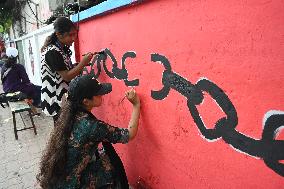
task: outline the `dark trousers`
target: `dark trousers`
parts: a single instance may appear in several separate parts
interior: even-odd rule
[[[30,97],[33,101],[33,105],[37,107],[39,107],[41,103],[41,86],[38,86],[30,83],[30,84],[25,85],[25,87],[20,90],[22,92],[26,94],[29,99]]]

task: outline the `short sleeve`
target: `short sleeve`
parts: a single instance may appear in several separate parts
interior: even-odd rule
[[[96,141],[99,142],[121,143],[128,143],[129,139],[129,133],[128,129],[115,127],[108,124],[102,121],[98,120],[91,125],[90,130],[90,140]]]
[[[62,54],[59,54],[61,53],[57,51],[53,49],[53,50],[48,51],[45,56],[45,59],[47,64],[51,69],[53,71],[62,71],[67,70],[67,68],[64,62],[64,60]]]

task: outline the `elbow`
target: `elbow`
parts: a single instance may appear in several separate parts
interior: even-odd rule
[[[63,71],[58,71],[58,73],[62,78],[63,80],[68,82],[72,80],[75,76],[72,76],[75,74],[72,74],[72,72],[65,70]]]
[[[136,136],[137,134],[137,130],[133,130],[129,129],[129,141],[133,140]]]
[[[136,134],[135,135],[131,134],[129,134],[129,141],[131,141],[135,138]]]
[[[68,76],[61,77],[64,78],[62,79],[68,82],[69,82],[74,78],[72,78]]]

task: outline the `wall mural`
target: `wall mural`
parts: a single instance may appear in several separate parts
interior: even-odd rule
[[[163,65],[165,69],[162,74],[162,80],[163,88],[158,91],[151,90],[151,97],[156,100],[162,100],[167,97],[171,89],[176,91],[187,99],[187,105],[190,113],[201,134],[208,140],[215,141],[221,138],[228,144],[239,151],[254,157],[263,159],[266,165],[278,174],[284,177],[284,165],[278,161],[284,160],[284,141],[275,139],[283,128],[284,130],[284,111],[271,110],[265,114],[263,122],[263,131],[261,139],[255,139],[245,135],[237,131],[236,128],[238,121],[237,111],[227,95],[213,82],[205,78],[200,79],[196,84],[192,84],[192,83],[176,73],[172,70],[170,62],[165,56],[155,53],[151,55],[151,61],[159,63]],[[90,74],[93,74],[95,78],[98,78],[101,72],[101,65],[106,73],[110,78],[115,78],[119,80],[123,80],[126,86],[139,86],[139,79],[128,80],[128,72],[125,66],[125,62],[127,58],[136,58],[136,52],[129,51],[124,54],[121,61],[121,68],[118,67],[118,64],[116,59],[109,49],[105,49],[104,51],[96,56],[91,63],[91,70],[84,69],[84,71]],[[203,91],[209,94],[226,115],[217,121],[213,129],[208,129],[204,123],[196,107],[202,103],[204,98]],[[106,63],[108,56],[112,62],[112,71],[108,70]],[[96,65],[97,69],[97,74],[94,69]]]
[[[30,62],[32,70],[32,75],[34,75],[34,56],[32,47],[31,42],[29,39],[29,45],[28,49],[29,53]]]

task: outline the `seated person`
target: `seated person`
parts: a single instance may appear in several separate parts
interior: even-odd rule
[[[11,93],[19,91],[23,93],[29,98],[28,102],[32,103],[32,105],[36,107],[40,107],[41,102],[40,98],[41,92],[41,87],[33,84],[30,81],[23,65],[17,63],[18,50],[16,48],[10,47],[6,49],[6,53],[7,59],[4,64],[1,71],[1,78],[4,92],[7,93]]]

